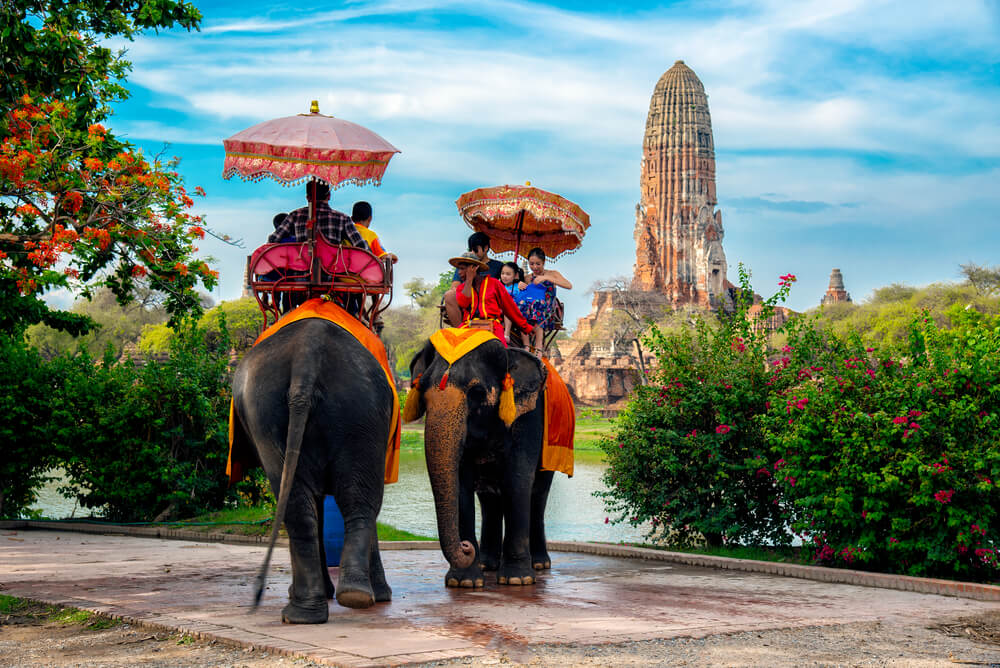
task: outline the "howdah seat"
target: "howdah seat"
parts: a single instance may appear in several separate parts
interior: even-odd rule
[[[265,318],[265,326],[277,320],[282,313],[312,297],[328,295],[353,314],[374,331],[380,314],[390,306],[392,298],[392,261],[388,258],[380,259],[367,250],[332,244],[318,233],[313,242],[271,243],[258,247],[248,259],[248,284]]]

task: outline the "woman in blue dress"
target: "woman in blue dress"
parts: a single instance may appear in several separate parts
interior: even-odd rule
[[[528,322],[536,326],[532,334],[532,347],[536,350],[542,350],[544,343],[544,333],[555,329],[558,325],[556,315],[559,307],[556,298],[556,288],[571,289],[573,284],[556,270],[545,268],[546,253],[539,247],[531,249],[528,255],[528,264],[531,272],[519,286],[522,292],[538,292],[537,298],[525,300],[525,304],[518,303]]]

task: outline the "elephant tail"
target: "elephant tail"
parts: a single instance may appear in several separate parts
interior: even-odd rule
[[[276,509],[270,535],[268,548],[264,562],[257,576],[252,612],[260,603],[266,582],[266,575],[280,528],[283,523],[302,445],[305,429],[309,416],[315,382],[308,382],[314,379],[304,379],[296,383],[297,387],[290,388],[288,401],[289,417],[286,438],[286,447]]]

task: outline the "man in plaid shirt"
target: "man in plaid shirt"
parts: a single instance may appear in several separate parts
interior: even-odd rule
[[[341,212],[332,209],[329,205],[330,187],[324,183],[317,181],[310,181],[307,185],[307,198],[311,189],[315,189],[316,215],[316,229],[330,244],[341,245],[349,242],[351,246],[367,250],[369,246],[357,230],[351,218]],[[287,237],[293,236],[295,242],[303,242],[308,240],[307,224],[309,219],[309,208],[308,206],[293,210],[268,238],[268,243],[276,243]]]

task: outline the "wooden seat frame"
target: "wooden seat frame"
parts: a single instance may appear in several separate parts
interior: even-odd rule
[[[281,317],[279,302],[282,296],[290,301],[294,296],[303,300],[328,294],[346,309],[352,301],[359,310],[356,315],[369,329],[376,332],[380,314],[390,306],[392,299],[393,265],[390,258],[381,259],[365,249],[333,245],[318,233],[313,241],[286,243],[269,243],[260,247],[247,259],[249,285],[263,314],[265,328]]]

